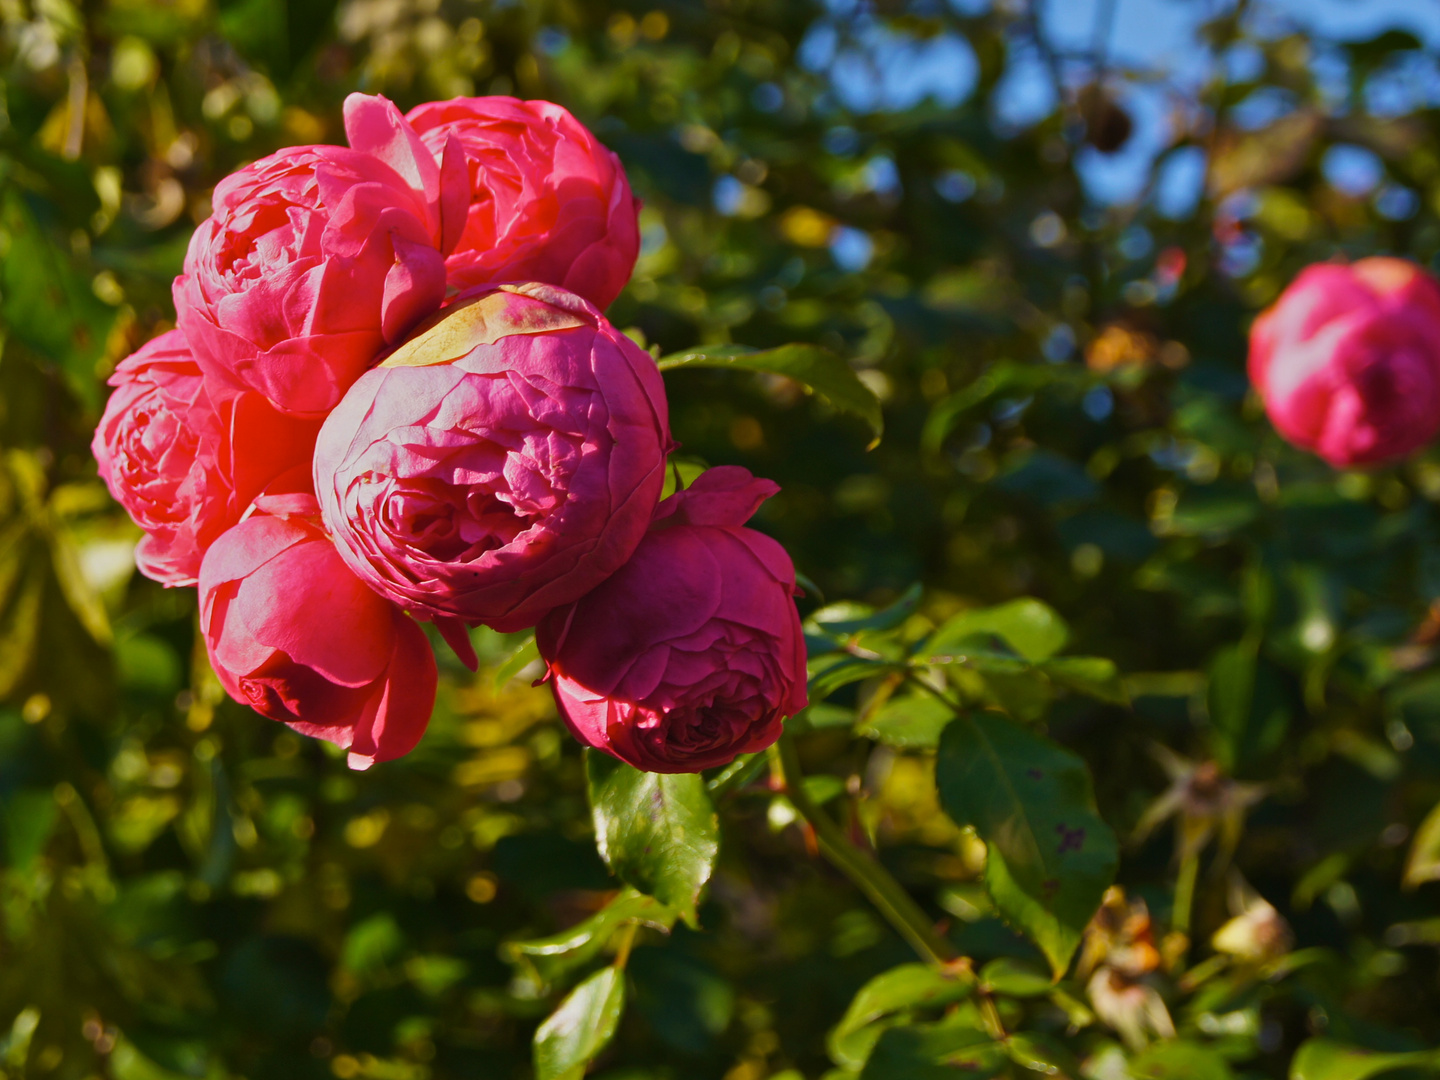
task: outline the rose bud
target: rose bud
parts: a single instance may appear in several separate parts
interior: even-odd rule
[[[638,201],[633,197],[620,161],[563,107],[544,101],[522,101],[509,97],[474,97],[422,104],[406,116],[439,159],[448,138],[455,137],[464,149],[472,195],[464,234],[445,262],[449,286],[458,289],[509,281],[538,281],[562,286],[603,309],[610,304],[628,282],[639,252]]]
[[[1257,318],[1250,337],[1249,374],[1275,427],[1290,443],[1315,452],[1336,468],[1376,464],[1402,458],[1430,442],[1440,430],[1440,287],[1429,275],[1408,261],[1374,256],[1349,265],[1321,264],[1305,268],[1274,305]]]
[[[146,534],[136,548],[136,562],[144,574],[168,586],[195,585],[205,548],[262,494],[311,490],[309,464],[319,423],[280,415],[255,393],[241,393],[215,411],[205,391],[202,375],[179,331],[170,331],[155,338],[120,363],[109,381],[115,387],[91,443],[101,476],[111,493]]]
[[[227,531],[207,551],[199,577],[201,629],[213,669],[231,698],[305,735],[324,739],[349,750],[349,765],[356,770],[403,755],[415,746],[427,726],[435,701],[437,672],[431,647],[420,627],[350,573],[321,529],[301,519],[256,515]]]
[[[391,103],[382,98],[351,94],[345,105],[346,130],[353,147],[305,146],[283,150],[237,171],[215,187],[212,215],[195,231],[173,292],[179,321],[218,402],[239,388],[252,388],[287,413],[323,417],[384,347],[397,341],[419,320],[439,307],[445,294],[443,249],[458,239],[468,198],[458,143],[441,166]]]
[[[521,285],[478,290],[459,299],[353,386],[322,427],[315,458],[315,482],[323,519],[347,564],[373,588],[424,619],[485,623],[502,632],[529,627],[553,607],[578,599],[623,564],[643,536],[662,489],[669,441],[664,385],[654,361],[579,297],[549,285]]]
[[[537,640],[563,720],[579,740],[647,772],[694,772],[725,764],[741,753],[759,751],[778,739],[784,719],[806,706],[806,650],[795,602],[795,570],[785,550],[773,539],[741,526],[778,487],[737,467],[717,467],[660,505],[653,525],[627,564],[578,602],[553,611],[537,626]]]

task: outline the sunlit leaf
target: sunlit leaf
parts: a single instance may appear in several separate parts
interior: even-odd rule
[[[518,675],[521,671],[539,658],[539,651],[533,634],[529,634],[514,650],[495,671],[493,686],[498,690],[503,687]]]
[[[1404,882],[1407,887],[1413,888],[1424,882],[1440,880],[1440,803],[1430,810],[1416,831],[1408,855],[1404,872]]]
[[[695,925],[698,895],[712,873],[718,849],[718,820],[701,775],[644,773],[597,751],[586,751],[586,763],[589,793],[598,849],[609,868],[625,882],[674,908],[688,925]]]
[[[1130,1061],[1129,1070],[1136,1080],[1230,1080],[1233,1074],[1228,1062],[1215,1048],[1195,1041],[1176,1039],[1157,1043],[1147,1048]]]
[[[626,888],[619,893],[596,914],[559,933],[541,938],[507,942],[502,948],[503,954],[513,962],[529,962],[548,982],[587,963],[603,950],[617,929],[631,922],[669,931],[679,914],[674,908],[632,888]]]
[[[1069,638],[1069,629],[1060,615],[1043,602],[1030,598],[1022,598],[993,607],[966,610],[950,618],[935,631],[925,646],[930,655],[943,655],[977,635],[992,634],[1002,638],[1023,658],[1033,662],[1046,660],[1063,649]]]
[[[1429,1071],[1440,1071],[1440,1051],[1377,1052],[1325,1038],[1311,1038],[1300,1046],[1291,1062],[1290,1080],[1364,1080],[1382,1073],[1401,1068],[1420,1068]]]
[[[536,1080],[576,1080],[584,1075],[586,1067],[613,1037],[624,1009],[625,997],[624,972],[614,967],[604,967],[578,985],[537,1029],[534,1038],[534,1059]]]
[[[934,749],[938,744],[941,732],[954,716],[954,709],[931,694],[915,693],[892,699],[865,719],[856,729],[857,733],[899,749]]]
[[[980,971],[980,982],[989,992],[1015,997],[1031,997],[1049,993],[1053,988],[1053,983],[1048,974],[1034,965],[1009,957],[1001,957],[987,963]]]

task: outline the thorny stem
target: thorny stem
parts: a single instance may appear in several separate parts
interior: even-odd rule
[[[805,792],[796,747],[788,732],[776,743],[775,752],[789,801],[814,830],[821,853],[856,886],[923,959],[935,965],[944,965],[958,959],[956,951],[948,941],[936,932],[930,920],[919,906],[884,867],[850,843],[840,828]]]

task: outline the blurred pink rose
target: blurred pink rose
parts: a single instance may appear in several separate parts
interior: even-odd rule
[[[450,287],[460,289],[501,282],[534,281],[561,285],[603,309],[611,303],[629,280],[639,251],[638,202],[633,196],[619,160],[563,107],[544,101],[522,101],[509,97],[471,97],[419,105],[406,116],[439,160],[448,137],[454,136],[463,146],[473,195],[465,232],[445,263]]]
[[[241,388],[252,388],[287,413],[323,417],[384,347],[397,341],[420,319],[437,309],[445,295],[443,251],[459,237],[469,199],[458,144],[440,164],[388,100],[352,93],[345,105],[346,131],[353,147],[305,146],[286,149],[239,170],[215,187],[212,215],[195,232],[174,290],[177,318],[218,402]]]
[[[669,441],[664,385],[654,361],[582,299],[553,286],[525,285],[478,290],[463,296],[353,386],[323,426],[315,456],[315,482],[323,519],[348,565],[376,590],[423,618],[483,623],[505,632],[531,626],[550,609],[581,597],[626,561],[644,533],[662,490]]]
[[[307,736],[322,738],[349,750],[349,766],[358,769],[405,754],[415,746],[427,726],[435,700],[437,673],[432,651],[420,627],[350,573],[321,529],[300,519],[255,515],[223,534],[207,551],[199,577],[201,628],[212,665],[226,691],[237,700]]]
[[[1249,373],[1277,430],[1291,443],[1314,452],[1336,467],[1368,465],[1402,458],[1430,442],[1440,430],[1440,285],[1409,261],[1373,256],[1350,265],[1320,264],[1305,268],[1274,305],[1257,319],[1251,331]]]
[[[786,551],[772,538],[741,526],[778,487],[737,467],[718,467],[703,473],[688,489],[661,503],[653,526],[628,563],[580,601],[554,611],[537,626],[537,644],[547,664],[561,714],[577,738],[640,769],[655,772],[693,772],[725,764],[739,754],[764,749],[779,737],[784,719],[806,706],[806,652],[795,602],[795,571]]]
[[[135,550],[141,572],[169,586],[195,585],[205,548],[261,495],[310,490],[309,464],[319,423],[280,415],[253,392],[239,393],[215,411],[206,393],[201,374],[179,330],[158,336],[119,364],[109,383],[115,387],[93,438],[92,449],[105,485],[146,534]]]

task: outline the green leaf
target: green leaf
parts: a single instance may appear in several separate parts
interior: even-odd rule
[[[1129,698],[1114,662],[1106,658],[1094,657],[1056,657],[1042,663],[1039,667],[1053,682],[1073,691],[1113,704],[1129,704]]]
[[[1283,688],[1271,667],[1259,657],[1259,638],[1248,636],[1240,642],[1219,648],[1211,664],[1208,697],[1209,716],[1215,733],[1214,752],[1217,759],[1228,771],[1274,749],[1283,738],[1290,719]]]
[[[15,1075],[21,1075],[26,1062],[33,1036],[39,1024],[41,1014],[38,1008],[31,1006],[20,1011],[12,1023],[10,1031],[0,1040],[0,1061],[16,1070]]]
[[[1031,598],[1021,598],[993,607],[963,611],[948,620],[935,631],[926,647],[931,655],[943,655],[957,645],[977,635],[993,634],[1005,640],[1021,657],[1032,662],[1044,661],[1060,651],[1068,641],[1069,633],[1067,625],[1057,612],[1041,601]]]
[[[502,946],[502,954],[511,963],[527,963],[546,984],[552,982],[566,973],[589,962],[606,946],[615,931],[629,923],[638,923],[669,932],[679,914],[674,908],[632,888],[626,888],[619,893],[599,912],[559,933],[542,938],[508,942]]]
[[[1031,997],[1049,993],[1053,988],[1053,983],[1045,972],[1023,961],[1008,957],[1002,957],[988,962],[980,972],[980,983],[990,992],[1013,997]]]
[[[912,694],[890,700],[856,728],[857,733],[899,749],[934,749],[938,744],[941,732],[954,716],[954,709],[930,694]]]
[[[1440,804],[1437,804],[1426,816],[1416,831],[1406,862],[1403,881],[1406,888],[1414,888],[1425,882],[1440,880]]]
[[[1176,1039],[1172,1039],[1152,1045],[1132,1059],[1128,1071],[1137,1080],[1230,1080],[1233,1074],[1227,1061],[1216,1049],[1199,1043]]]
[[[1312,1038],[1300,1046],[1291,1062],[1290,1080],[1364,1080],[1377,1074],[1400,1068],[1424,1068],[1440,1072],[1440,1051],[1376,1052],[1324,1038]]]
[[[700,892],[712,873],[718,849],[718,819],[700,774],[662,774],[642,772],[599,752],[586,751],[588,788],[599,853],[611,870],[625,882],[675,908],[687,925],[696,926],[696,906]]]
[[[1004,920],[1031,937],[1045,953],[1057,978],[1064,974],[1085,927],[1114,877],[1119,856],[1115,836],[1096,811],[1089,772],[1078,757],[1024,728],[990,712],[958,717],[941,736],[936,776],[942,807],[959,824],[972,826],[989,847],[984,880]]]
[[[1076,1077],[1082,1075],[1079,1063],[1069,1051],[1055,1039],[1036,1032],[1018,1032],[1009,1035],[1004,1042],[1004,1048],[1011,1061],[1028,1070],[1050,1076]]]
[[[617,1029],[625,1001],[624,972],[612,966],[601,969],[579,984],[537,1029],[534,1038],[534,1059],[536,1080],[579,1080],[588,1065],[607,1045]]]
[[[889,1017],[920,1008],[939,1008],[969,997],[976,985],[975,975],[965,970],[945,971],[926,964],[913,963],[902,965],[885,972],[866,983],[856,995],[840,1022],[830,1033],[826,1044],[832,1060],[842,1067],[858,1068],[864,1064],[884,1029],[882,1022]]]
[[[1004,1069],[1007,1059],[1004,1049],[990,1039],[989,1035],[965,1018],[929,1025],[891,1027],[882,1033],[860,1075],[860,1080],[951,1080],[958,1075],[974,1078],[990,1077]]]
[[[877,443],[883,432],[883,416],[879,400],[843,359],[826,349],[812,344],[790,344],[763,351],[754,351],[738,345],[720,345],[706,346],[660,357],[657,364],[662,371],[691,367],[723,368],[778,374],[794,380],[829,401],[835,408],[859,417],[869,425]]]
[[[61,529],[51,533],[51,553],[54,570],[63,595],[72,611],[97,643],[106,646],[113,643],[113,634],[102,599],[85,577],[81,569],[78,552],[71,538]]]
[[[844,654],[832,661],[828,658],[822,661],[810,677],[808,685],[808,696],[812,705],[822,701],[843,686],[881,674],[890,669],[890,665],[882,661]]]
[[[496,690],[503,688],[527,666],[539,658],[539,650],[532,632],[505,660],[496,670],[493,684]]]
[[[25,788],[9,794],[0,804],[0,822],[3,826],[5,860],[12,869],[23,872],[28,870],[47,844],[53,829],[58,810],[52,790],[42,788]]]
[[[393,916],[386,912],[380,912],[352,925],[343,942],[340,957],[342,966],[351,973],[363,976],[377,973],[399,958],[406,945],[404,936]]]
[[[0,210],[0,223],[11,238],[9,249],[0,265],[0,315],[12,335],[38,357],[60,369],[72,389],[89,404],[99,404],[101,388],[94,367],[103,354],[117,310],[99,301],[92,290],[90,278],[74,265],[66,253],[68,247],[42,225],[25,198],[12,188]]]
[[[911,585],[899,599],[890,605],[872,614],[846,618],[827,618],[827,610],[815,612],[813,619],[825,632],[843,636],[869,631],[882,631],[892,629],[900,625],[916,611],[922,596],[921,584],[916,583]],[[836,605],[829,610],[834,611],[841,606]]]

